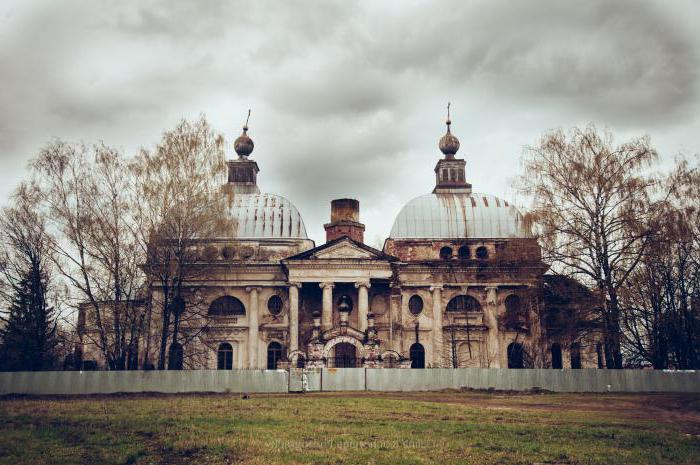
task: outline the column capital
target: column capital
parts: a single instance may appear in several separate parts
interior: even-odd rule
[[[434,285],[429,287],[430,292],[433,292],[437,290],[443,290],[443,286],[441,285]]]
[[[246,292],[250,293],[254,291],[258,292],[262,289],[261,288],[260,286],[248,286],[246,287],[245,288]]]
[[[364,287],[368,289],[371,287],[369,280],[365,281],[354,282],[354,287],[359,289],[360,287]]]
[[[288,287],[292,288],[293,287],[300,288],[302,287],[302,283],[300,282],[288,282]]]
[[[323,289],[328,288],[332,289],[333,287],[334,289],[334,283],[330,282],[320,282],[319,285],[319,287]]]
[[[487,294],[486,297],[486,303],[489,305],[497,305],[498,300],[497,295],[498,287],[496,286],[486,286],[485,289]]]

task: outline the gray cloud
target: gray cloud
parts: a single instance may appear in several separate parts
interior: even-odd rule
[[[314,239],[321,240],[330,198],[351,195],[360,199],[370,241],[388,234],[393,217],[409,198],[431,190],[447,99],[453,102],[453,128],[461,140],[471,180],[477,190],[511,196],[510,179],[517,174],[521,146],[533,143],[547,129],[594,122],[617,130],[621,137],[649,132],[669,158],[678,150],[698,152],[698,83],[700,34],[695,30],[700,14],[694,0],[565,3],[554,0],[530,2],[489,1],[295,2],[161,2],[100,4],[86,1],[63,6],[48,2],[17,2],[0,8],[0,77],[0,171],[3,199],[21,176],[28,159],[52,136],[89,141],[103,140],[129,153],[156,142],[161,132],[181,118],[206,113],[214,126],[234,140],[247,108],[253,108],[251,128],[261,169],[260,182],[264,189],[282,194],[296,202]]]

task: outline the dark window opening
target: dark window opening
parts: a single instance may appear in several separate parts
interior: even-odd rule
[[[169,351],[168,364],[168,370],[183,370],[183,349],[182,345],[178,343],[173,343],[175,344],[171,344]]]
[[[208,314],[211,316],[232,316],[245,315],[245,307],[239,299],[231,296],[223,296],[214,300],[210,305]]]
[[[233,349],[230,343],[220,343],[217,353],[217,370],[231,370],[233,367]]]
[[[408,304],[410,312],[414,315],[418,315],[422,312],[424,305],[423,300],[419,295],[414,295],[410,297]]]
[[[269,311],[273,315],[279,315],[282,311],[283,306],[283,302],[279,295],[274,295],[269,298],[267,305]]]
[[[517,343],[512,343],[507,346],[508,364],[508,368],[517,369],[522,369],[524,366],[524,359],[523,348],[521,344]]]
[[[480,304],[474,297],[466,295],[460,295],[451,299],[447,305],[446,312],[468,312],[481,311],[482,309]]]
[[[581,358],[581,348],[579,343],[573,343],[570,348],[571,368],[574,369],[582,369]]]
[[[439,254],[441,259],[449,259],[452,257],[453,251],[451,247],[449,247],[445,246],[440,249]]]
[[[267,369],[277,369],[278,361],[282,359],[282,345],[277,342],[272,342],[268,345],[267,354]]]
[[[353,344],[347,343],[338,343],[334,348],[334,357],[330,360],[329,360],[331,367],[338,368],[353,368],[358,367],[359,361],[356,356],[356,348]]]
[[[528,317],[527,312],[521,298],[517,295],[510,295],[504,300],[505,308],[504,323],[507,329],[526,331],[528,327]]]
[[[411,368],[425,368],[425,351],[423,346],[419,343],[414,343],[410,348]]]
[[[476,257],[479,259],[483,260],[488,258],[488,250],[485,246],[481,246],[476,249]]]
[[[305,368],[306,364],[306,361],[304,357],[300,355],[297,357],[296,366],[298,368]]]
[[[597,365],[599,369],[603,369],[604,367],[603,348],[601,343],[596,344],[597,361]]]
[[[470,257],[470,250],[468,246],[463,246],[458,249],[458,255],[460,259],[469,259]]]
[[[563,369],[562,352],[561,347],[559,343],[554,343],[551,347],[551,365],[552,369]]]

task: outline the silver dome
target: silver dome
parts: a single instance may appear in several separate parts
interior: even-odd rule
[[[442,238],[532,238],[531,232],[525,226],[522,215],[516,208],[507,202],[492,195],[475,193],[440,193],[424,195],[416,198],[405,205],[396,218],[390,233],[390,238]]]
[[[308,239],[302,218],[295,206],[286,198],[272,194],[262,193],[234,195],[228,209],[228,216],[232,223],[232,230],[230,237],[250,239]]]

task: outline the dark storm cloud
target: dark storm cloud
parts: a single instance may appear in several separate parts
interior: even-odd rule
[[[2,8],[0,35],[0,90],[0,165],[7,187],[16,183],[28,158],[52,136],[89,141],[103,139],[131,153],[139,146],[155,143],[160,133],[181,118],[207,113],[211,122],[231,139],[238,135],[246,110],[252,107],[251,134],[257,144],[254,154],[261,167],[260,183],[265,190],[282,193],[298,204],[310,233],[320,240],[331,197],[360,197],[369,238],[387,235],[393,216],[410,197],[430,191],[446,100],[452,100],[454,128],[462,142],[470,177],[479,190],[507,191],[507,180],[516,174],[520,147],[532,143],[547,129],[593,121],[635,134],[649,132],[665,141],[679,139],[697,152],[699,35],[693,26],[700,18],[695,1],[650,2],[593,0],[588,2],[432,1],[361,2],[331,1],[179,2],[163,1],[106,4],[91,2],[65,4],[18,2]]]

